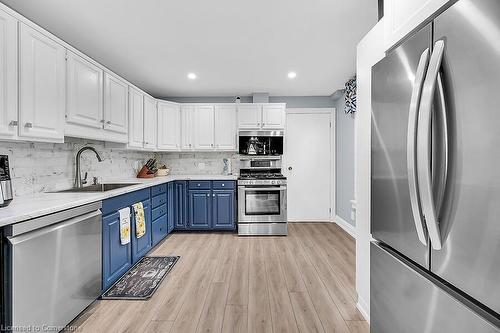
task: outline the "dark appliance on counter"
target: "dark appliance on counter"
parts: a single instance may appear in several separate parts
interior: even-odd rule
[[[9,205],[13,198],[13,194],[9,166],[9,161],[7,155],[0,155],[0,207],[4,207]]]
[[[283,131],[268,131],[262,130],[260,131],[239,131],[239,154],[246,155],[283,155]]]
[[[500,180],[498,173],[500,162],[499,104],[500,69],[499,62],[500,0],[459,0],[392,51],[372,68],[371,217],[371,233],[375,241],[371,243],[370,329],[374,333],[427,332],[479,333],[500,332]]]

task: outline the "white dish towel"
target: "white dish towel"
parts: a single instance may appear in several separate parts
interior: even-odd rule
[[[127,245],[130,241],[130,229],[131,225],[130,220],[130,207],[127,207],[120,210],[119,209],[120,221],[120,240],[122,245]]]

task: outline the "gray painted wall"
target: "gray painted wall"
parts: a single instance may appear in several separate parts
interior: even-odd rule
[[[287,108],[323,108],[334,107],[333,100],[328,96],[269,96],[269,102],[274,103],[287,103]],[[220,97],[166,97],[161,99],[163,99],[175,102],[184,103],[233,103],[236,98],[232,96]],[[241,96],[241,103],[252,103],[252,96]]]
[[[349,114],[345,114],[343,109],[345,104],[344,94],[342,93],[334,102],[336,110],[336,214],[344,220],[355,226],[355,222],[351,220],[351,202],[354,198],[354,116]]]

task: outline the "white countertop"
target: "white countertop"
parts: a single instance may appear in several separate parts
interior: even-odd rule
[[[177,180],[236,180],[238,176],[234,175],[225,176],[221,175],[171,175],[163,177],[157,177],[150,179],[140,179],[136,178],[126,179],[110,179],[102,180],[102,183],[138,183],[135,185],[126,187],[105,192],[51,193],[42,193],[31,196],[25,196],[15,197],[8,207],[0,208],[0,227],[68,209],[98,201],[161,184]]]

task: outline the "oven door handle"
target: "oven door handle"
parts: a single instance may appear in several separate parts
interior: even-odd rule
[[[286,186],[281,186],[277,187],[243,187],[243,188],[245,192],[250,191],[269,191],[278,190],[282,191],[286,190]]]

